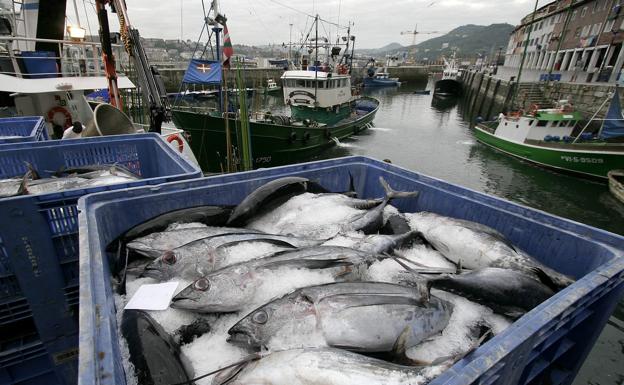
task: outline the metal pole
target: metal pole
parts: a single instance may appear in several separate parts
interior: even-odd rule
[[[291,62],[292,36],[292,30],[293,24],[291,23],[289,24],[290,28],[289,36],[288,61],[288,65],[290,68]]]
[[[579,133],[575,139],[573,140],[572,144],[576,143],[578,139],[579,139],[581,135],[587,128],[597,115],[602,109],[607,102],[611,99],[612,95],[608,95],[608,96],[604,102],[600,105],[599,109],[595,112],[587,123]]]
[[[554,59],[550,67],[548,75],[548,81],[550,81],[553,70],[555,65],[557,61],[557,57],[562,43],[565,38],[567,27],[571,18],[573,2],[574,1],[570,0],[570,4],[567,11],[566,18],[561,35],[558,41],[557,47],[555,52]]]
[[[223,30],[219,27],[213,27],[212,29],[215,35],[216,54],[215,54],[217,62],[221,64],[220,45],[220,39],[219,35],[221,30]],[[222,114],[223,110],[223,91],[221,88],[219,91],[219,109]],[[222,68],[222,74],[225,81],[226,79],[227,73],[225,69],[226,68]]]
[[[527,38],[524,45],[524,49],[520,64],[516,82],[516,85],[513,98],[511,104],[512,108],[518,93],[521,75],[526,55],[531,34],[532,28],[537,10],[539,0],[536,0],[534,10],[532,14],[531,21],[527,28],[528,28]]]

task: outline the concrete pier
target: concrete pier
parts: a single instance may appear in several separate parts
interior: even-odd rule
[[[404,82],[412,82],[425,81],[430,73],[442,71],[442,66],[438,65],[430,66],[412,66],[388,67],[387,69],[391,77],[397,77]],[[243,70],[247,87],[258,87],[265,86],[267,78],[271,78],[280,83],[280,77],[283,73],[283,69],[277,68],[246,68]],[[168,92],[178,92],[186,69],[186,65],[180,64],[175,66],[158,66],[158,69],[165,82],[165,86]],[[231,69],[228,73],[228,83],[230,88],[234,88],[236,71]],[[360,77],[364,75],[364,71],[361,68],[354,70],[356,74],[361,71]]]
[[[466,108],[473,117],[480,116],[484,118],[489,118],[503,111],[515,108],[527,108],[532,104],[537,104],[544,107],[549,107],[559,100],[567,100],[588,120],[598,109],[608,96],[609,93],[614,91],[615,85],[602,83],[538,82],[524,82],[520,83],[518,92],[513,106],[511,106],[514,89],[518,84],[494,76],[472,71],[467,71],[462,74],[462,80],[464,87],[464,101]],[[608,102],[598,114],[599,118],[605,116],[608,106]],[[624,98],[621,92],[621,101],[624,102]]]

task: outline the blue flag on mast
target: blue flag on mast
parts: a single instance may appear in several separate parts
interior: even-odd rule
[[[202,84],[216,85],[221,84],[222,76],[221,65],[222,64],[216,61],[193,59],[190,62],[182,80],[183,83]]]
[[[611,103],[607,112],[604,123],[599,135],[601,139],[609,139],[624,136],[624,118],[622,113],[622,109],[620,104],[619,91],[618,87],[616,85]]]

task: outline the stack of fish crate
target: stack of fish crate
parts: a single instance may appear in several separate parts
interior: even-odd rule
[[[547,300],[436,378],[430,384],[570,384],[624,292],[624,237],[574,222],[435,179],[382,162],[362,157],[350,157],[160,185],[157,190],[142,188],[89,195],[79,200],[80,246],[80,322],[79,385],[103,384],[127,384],[123,367],[115,304],[112,298],[111,270],[110,263],[115,260],[115,255],[105,249],[108,244],[136,225],[164,213],[184,208],[206,205],[229,206],[238,204],[251,192],[271,180],[287,176],[307,177],[331,191],[348,191],[351,176],[359,198],[377,198],[385,194],[378,182],[381,176],[395,189],[403,191],[420,191],[418,199],[397,200],[397,208],[404,212],[427,211],[481,223],[496,229],[512,242],[548,266],[576,278],[576,282]]]
[[[142,178],[132,182],[0,199],[0,384],[75,384],[77,376],[78,334],[79,270],[77,201],[80,197],[92,193],[141,186],[146,186],[198,177],[202,174],[197,166],[191,164],[170,147],[157,134],[137,134],[63,141],[32,142],[0,145],[0,179],[19,177],[26,173],[30,165],[45,177],[58,169],[94,165],[121,165]]]
[[[0,118],[0,144],[16,143],[42,141],[50,140],[43,117],[35,116],[25,116],[23,117]]]

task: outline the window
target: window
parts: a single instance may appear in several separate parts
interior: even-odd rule
[[[589,7],[586,6],[582,8],[581,14],[581,18],[584,18],[587,12],[587,8]]]
[[[602,26],[602,23],[598,23],[594,24],[591,30],[591,35],[597,35],[599,33]]]
[[[567,125],[567,121],[563,120],[561,122],[560,120],[559,127],[565,127]]]
[[[550,18],[550,25],[553,25],[555,22],[557,18],[553,16],[553,17]]]
[[[296,82],[296,86],[299,87],[305,87],[305,80],[301,79],[297,79]]]
[[[532,126],[532,125],[534,121],[535,120],[529,120],[529,121],[528,125],[531,126]]]
[[[572,127],[576,125],[576,121],[570,120],[568,126],[571,127]]]
[[[578,13],[578,10],[574,10],[571,17],[571,20],[575,20]]]
[[[545,127],[547,125],[548,121],[544,120],[538,120],[538,122],[536,126],[541,127]]]
[[[583,27],[581,33],[580,32],[580,37],[584,37],[588,36],[590,29],[591,25],[587,25]]]
[[[581,27],[577,27],[575,31],[575,37],[580,37],[581,35]]]
[[[539,26],[539,29],[542,29],[544,24],[544,22],[542,21]]]
[[[592,10],[592,13],[598,12],[597,11],[600,6],[601,1],[600,3],[600,1],[596,0],[594,3]],[[606,1],[608,0],[604,0]]]
[[[607,32],[612,31],[615,23],[615,21],[613,18],[612,20],[608,20],[606,24],[605,23],[605,27],[604,31]]]

